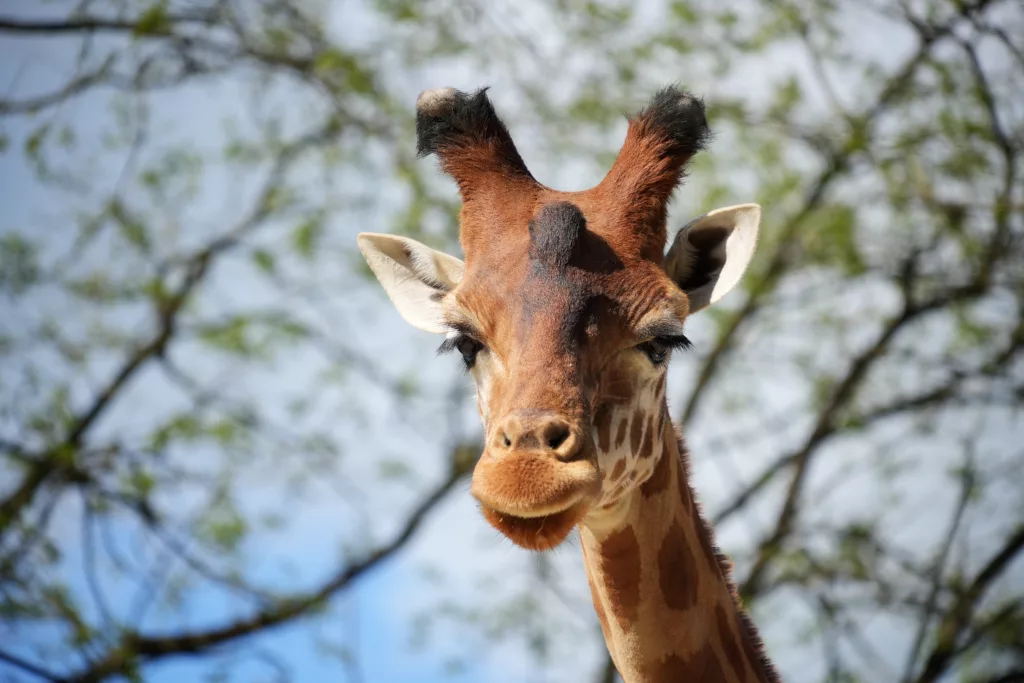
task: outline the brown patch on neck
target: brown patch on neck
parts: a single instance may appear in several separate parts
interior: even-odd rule
[[[597,427],[598,439],[598,447],[602,452],[606,452],[610,451],[611,419],[612,414],[611,405],[606,403],[599,407],[594,416],[594,423]]]
[[[720,604],[715,607],[715,619],[717,624],[718,636],[721,643],[726,660],[735,677],[741,681],[745,679],[746,668],[744,664],[745,654],[741,650],[737,640],[736,634],[733,629],[733,622]]]
[[[663,541],[658,554],[658,563],[659,583],[665,603],[670,608],[683,611],[691,608],[696,604],[700,585],[700,576],[693,553],[689,546],[685,531],[677,520],[670,528]]]
[[[624,471],[626,463],[624,458],[620,458],[616,463],[611,472],[611,481],[618,481],[621,477]]]
[[[640,584],[638,579],[641,569],[640,550],[636,534],[630,525],[608,536],[600,546],[600,568],[604,577],[611,609],[622,629],[627,629],[630,623],[636,619],[640,600]]]
[[[665,448],[659,458],[659,460],[650,477],[644,483],[641,487],[641,493],[645,498],[649,498],[664,492],[668,487],[671,480],[672,470],[672,458],[676,456],[669,449]]]
[[[700,543],[702,553],[707,561],[709,571],[723,581],[729,593],[733,615],[738,625],[733,633],[737,634],[746,660],[753,670],[755,678],[766,683],[779,683],[780,679],[773,665],[764,653],[762,641],[756,627],[742,608],[731,575],[731,563],[727,557],[719,552],[714,544],[713,531],[710,525],[705,519],[689,485],[689,465],[686,447],[681,435],[677,434],[680,453],[678,476],[679,495],[686,497],[681,506],[689,509]],[[717,612],[723,609],[720,605],[716,608],[717,623],[721,639],[722,621]],[[723,648],[728,650],[727,641],[722,637]]]
[[[664,660],[648,667],[647,674],[644,679],[645,683],[687,683],[691,681],[695,683],[726,683],[725,675],[720,661],[710,643],[706,643],[703,647],[691,656],[683,657],[677,654],[671,654]]]
[[[599,618],[611,623],[604,636],[617,667],[626,681],[643,683],[753,681],[778,683],[778,676],[762,652],[758,633],[743,612],[729,576],[728,561],[715,550],[713,531],[701,516],[688,482],[688,464],[683,440],[672,441],[671,425],[666,423],[660,457],[649,479],[626,495],[624,519],[610,532],[599,523],[581,528],[588,574]]]
[[[625,418],[620,421],[615,440],[615,447],[618,448],[622,446],[625,442],[626,437],[629,424],[628,418]]]

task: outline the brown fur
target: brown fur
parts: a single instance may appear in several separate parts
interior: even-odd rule
[[[715,620],[726,661],[729,665],[735,677],[742,680],[745,674],[744,654],[740,649],[733,631],[732,623],[722,606],[718,605],[715,610]],[[750,656],[749,652],[745,655]]]
[[[732,563],[727,556],[720,552],[714,542],[714,532],[705,518],[689,484],[689,462],[684,440],[681,434],[677,433],[680,456],[680,482],[690,499],[694,516],[698,522],[701,532],[700,537],[704,555],[715,560],[714,567],[727,586],[734,605],[739,625],[741,644],[748,661],[759,670],[754,672],[758,679],[771,683],[780,683],[780,678],[764,649],[763,642],[756,628],[744,610],[731,575]]]
[[[642,496],[651,497],[658,495],[667,489],[671,480],[672,470],[672,464],[670,459],[665,457],[660,457],[651,475],[641,487]]]
[[[639,457],[642,459],[650,458],[654,453],[655,418],[651,417],[646,418],[645,434],[642,447],[639,453]]]
[[[631,450],[634,452],[638,452],[640,447],[645,422],[643,413],[637,410],[632,419],[632,425],[630,435],[630,440]]]
[[[637,349],[651,337],[643,332],[651,322],[678,327],[689,312],[689,299],[663,270],[667,201],[684,174],[686,164],[710,137],[701,101],[683,90],[667,87],[630,120],[627,136],[614,165],[600,185],[582,192],[557,192],[535,181],[483,91],[469,95],[450,90],[428,91],[418,101],[417,134],[420,153],[435,153],[462,193],[460,240],[466,256],[463,278],[442,300],[448,325],[479,344],[488,380],[480,398],[487,431],[486,446],[473,474],[472,490],[487,520],[516,544],[542,550],[562,542],[573,525],[583,521],[585,557],[597,614],[613,657],[628,666],[630,681],[726,680],[713,640],[732,662],[738,646],[747,655],[759,681],[778,680],[761,652],[760,640],[740,609],[725,560],[717,555],[711,531],[693,500],[685,451],[672,440],[655,450],[656,435],[669,433],[663,369],[657,374]],[[612,447],[613,414],[634,411],[615,426],[614,445],[629,443],[633,464],[627,476],[623,459],[603,473],[597,456]],[[584,521],[599,506],[609,514],[624,510],[640,515],[596,538]],[[736,623],[721,618],[723,599],[736,617]],[[628,632],[661,642],[657,653],[652,642],[622,637]],[[656,396],[656,402],[634,403],[639,393]]]
[[[619,460],[614,467],[611,474],[611,480],[617,482],[621,478],[625,470],[625,460]]]
[[[600,566],[603,574],[608,577],[608,591],[612,609],[622,628],[626,628],[631,621],[635,619],[640,600],[639,585],[634,578],[640,571],[640,551],[636,535],[631,527],[627,527],[611,535],[601,547]]]
[[[625,442],[629,421],[624,419],[620,422],[615,440],[615,447],[620,448]]]
[[[690,484],[688,458],[681,436],[667,442],[650,480],[640,487],[636,505],[642,506],[627,518],[626,526],[595,546],[602,555],[628,546],[629,562],[600,563],[587,571],[596,605],[600,605],[602,590],[593,583],[604,581],[604,598],[614,611],[627,607],[637,618],[617,622],[620,630],[605,636],[627,681],[709,680],[778,683],[778,676],[764,654],[760,639],[743,611],[729,574],[731,564],[715,549],[713,534],[696,505]],[[659,610],[675,613],[653,632],[637,629],[655,596],[642,587],[646,561],[653,564]],[[695,644],[688,649],[670,640],[651,646],[652,633],[661,639],[674,620],[681,628],[695,620],[706,620],[707,626],[681,632]],[[633,542],[643,542],[636,532],[637,523],[657,525],[660,518],[666,531],[651,555]],[[649,656],[623,649],[622,643],[669,648],[667,655]],[[592,536],[587,534],[583,545],[593,553]],[[713,639],[727,663],[723,664],[712,645]],[[640,548],[639,562],[633,560],[633,547]],[[635,678],[631,677],[637,666],[646,671]],[[675,485],[662,488],[661,479]],[[672,517],[673,507],[680,516]]]
[[[593,583],[588,574],[588,583],[591,592],[591,596],[603,635],[607,641],[610,637],[610,627],[604,607],[601,603]]]
[[[670,527],[658,553],[659,582],[664,603],[670,608],[678,610],[687,610],[695,606],[700,585],[700,573],[697,569],[694,556],[688,544],[685,532],[677,521]]]
[[[596,412],[594,416],[594,422],[598,429],[598,447],[603,450],[608,450],[611,445],[611,404],[605,403]]]

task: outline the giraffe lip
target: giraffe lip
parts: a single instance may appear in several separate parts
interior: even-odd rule
[[[527,549],[541,551],[553,548],[561,544],[586,512],[587,506],[584,500],[576,500],[568,506],[556,512],[537,514],[531,512],[531,516],[523,516],[500,511],[481,502],[481,510],[486,520],[501,533],[517,545]]]
[[[596,462],[590,456],[568,463],[531,452],[491,453],[485,451],[474,470],[470,491],[480,504],[483,515],[492,526],[519,546],[534,550],[547,550],[561,543],[584,514],[600,489],[601,481]]]
[[[521,520],[534,520],[552,517],[564,513],[578,504],[584,496],[582,492],[578,492],[567,501],[561,501],[544,505],[539,505],[529,509],[514,507],[503,508],[496,504],[491,504],[480,501],[482,506],[489,508],[496,514]]]

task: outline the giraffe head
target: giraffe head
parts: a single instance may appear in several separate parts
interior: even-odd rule
[[[418,152],[438,155],[443,169],[457,181],[463,202],[459,228],[465,263],[405,237],[361,233],[360,249],[401,315],[417,328],[445,335],[441,350],[457,352],[474,379],[485,433],[485,449],[474,470],[471,490],[488,521],[517,545],[540,550],[558,545],[587,514],[611,506],[652,474],[668,419],[664,405],[666,368],[671,349],[688,346],[683,327],[686,317],[719,299],[738,282],[754,251],[761,209],[751,204],[716,210],[683,227],[665,254],[667,204],[690,159],[710,137],[701,100],[671,86],[659,92],[646,108],[630,118],[626,140],[613,167],[601,183],[586,192],[559,192],[541,185],[531,175],[483,90],[471,95],[451,89],[426,90],[417,100]]]

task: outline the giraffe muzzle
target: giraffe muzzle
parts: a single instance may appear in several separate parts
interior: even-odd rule
[[[593,445],[581,428],[556,414],[537,411],[520,411],[501,420],[493,427],[484,453],[474,470],[471,492],[480,503],[485,519],[516,544],[533,550],[543,550],[559,545],[587,511],[600,490],[600,477]]]

